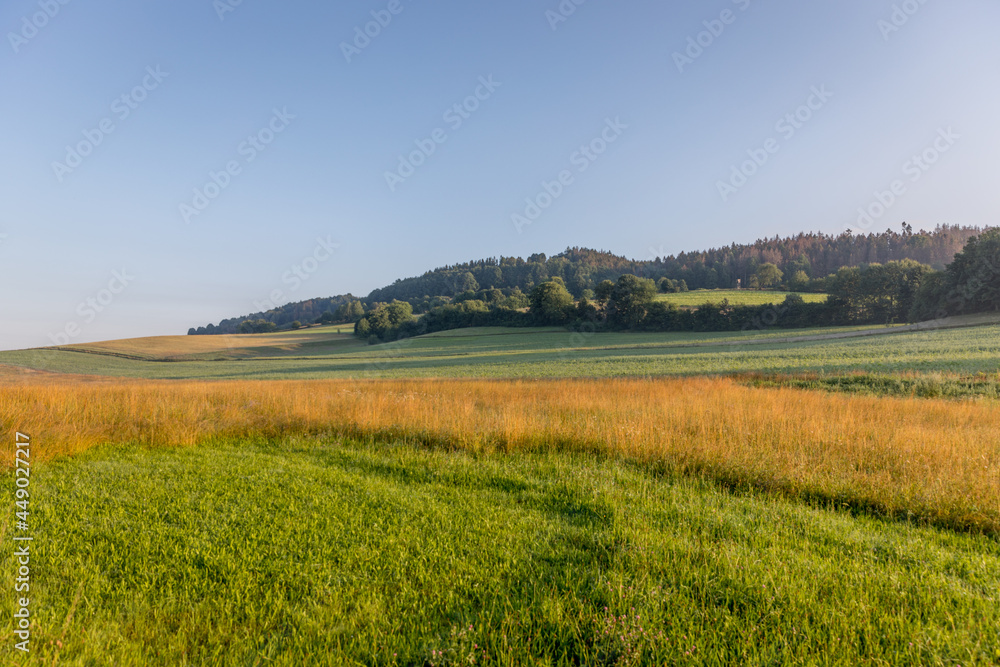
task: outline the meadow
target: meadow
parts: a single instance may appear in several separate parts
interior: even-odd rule
[[[0,653],[11,664],[53,665],[503,665],[984,665],[1000,660],[998,586],[1000,550],[995,539],[814,507],[751,491],[736,494],[700,477],[677,477],[619,460],[574,453],[485,454],[331,438],[226,439],[187,448],[102,446],[47,465],[33,479],[38,493],[33,568],[36,647],[29,658],[11,656],[9,632]],[[0,586],[11,591],[14,560],[7,549],[0,560]],[[3,595],[0,612],[9,617],[9,595]],[[0,493],[10,494],[10,478],[2,479]]]
[[[771,290],[733,289],[703,289],[677,293],[658,294],[656,300],[672,303],[679,307],[696,308],[707,303],[720,304],[724,299],[731,305],[749,305],[756,306],[782,303],[789,294],[795,294],[801,297],[807,303],[818,303],[826,300],[828,295],[820,293],[796,293]]]
[[[996,315],[955,318],[933,326],[856,327],[711,333],[607,333],[573,332],[562,329],[463,329],[371,346],[336,328],[309,328],[301,331],[257,336],[183,336],[127,340],[63,348],[0,352],[0,364],[51,372],[156,379],[282,379],[452,377],[472,378],[609,377],[758,373],[787,374],[816,373],[820,374],[933,372],[963,374],[1000,373],[1000,324]]]
[[[46,665],[664,665],[914,665],[1000,665],[1000,324],[986,317],[954,320],[937,329],[876,327],[702,334],[586,334],[557,330],[463,329],[375,347],[354,339],[345,328],[318,327],[259,336],[167,337],[88,344],[65,349],[0,353],[0,401],[7,466],[12,462],[14,430],[31,433],[33,654],[14,656],[12,633],[0,627],[0,662]],[[11,548],[0,553],[0,588],[12,591],[17,565]],[[13,509],[0,514],[0,542],[15,532]],[[14,499],[14,475],[0,473],[0,496]],[[0,615],[11,618],[13,597],[0,595]]]
[[[787,388],[750,388],[732,379],[472,381],[457,380],[221,382],[84,381],[55,383],[45,378],[0,388],[0,411],[5,417],[6,443],[13,443],[15,425],[44,425],[44,444],[35,454],[35,461],[75,455],[97,445],[194,446],[218,438],[278,438],[290,435],[364,438],[481,453],[565,451],[615,457],[679,474],[698,474],[735,487],[754,487],[808,500],[813,499],[953,528],[1000,533],[1000,403],[849,396]],[[5,460],[12,462],[12,444]]]

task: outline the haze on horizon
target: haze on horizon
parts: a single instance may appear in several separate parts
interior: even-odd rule
[[[97,5],[63,0],[12,0],[0,7],[0,77],[5,82],[0,264],[4,282],[0,349],[42,346],[74,324],[72,342],[168,334],[249,312],[277,288],[290,301],[371,290],[442,265],[486,257],[558,253],[570,245],[603,249],[638,259],[809,231],[881,231],[907,220],[916,230],[942,224],[995,225],[1000,204],[995,161],[1000,145],[1000,92],[995,84],[1000,65],[1000,6],[987,0],[848,0],[811,3],[726,0],[678,6],[645,0],[625,3],[579,0],[419,3],[412,0],[274,4],[213,0],[178,5],[114,2]]]

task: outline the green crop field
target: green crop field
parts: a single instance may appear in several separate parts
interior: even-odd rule
[[[309,329],[298,332],[235,337],[182,337],[142,339],[74,347],[75,351],[46,349],[0,353],[0,363],[54,372],[160,379],[303,379],[337,377],[601,377],[749,373],[897,373],[901,372],[994,373],[1000,370],[1000,326],[995,315],[950,320],[948,326],[982,324],[954,328],[866,327],[712,333],[603,333],[571,332],[564,329],[464,329],[372,346],[336,330]],[[185,355],[183,344],[191,338],[194,352]]]
[[[717,290],[696,290],[687,292],[663,294],[656,295],[657,300],[673,303],[679,307],[696,307],[709,303],[717,304],[725,300],[732,305],[756,305],[779,304],[792,292],[787,292],[764,290],[751,290],[719,289]],[[795,293],[807,302],[822,302],[827,299],[827,295],[818,293]]]
[[[37,626],[47,641],[34,652],[32,664],[247,665],[485,665],[792,664],[973,665],[998,660],[1000,545],[993,539],[879,520],[752,493],[733,494],[701,479],[663,477],[627,463],[569,454],[481,456],[413,448],[316,439],[275,442],[225,442],[185,449],[100,448],[47,466],[31,479],[39,499],[32,566]],[[0,572],[0,586],[13,590],[14,560],[7,549]],[[13,495],[12,479],[5,475],[2,493]]]

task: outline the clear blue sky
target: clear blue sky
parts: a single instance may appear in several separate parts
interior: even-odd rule
[[[820,0],[719,0],[695,3],[585,1],[563,18],[559,0],[300,2],[206,0],[178,3],[9,0],[0,5],[0,79],[3,83],[0,167],[0,269],[3,279],[0,349],[51,344],[69,325],[72,342],[171,333],[255,310],[276,289],[285,301],[369,290],[438,266],[490,256],[553,253],[578,244],[639,258],[813,230],[839,234],[897,180],[901,193],[871,228],[996,223],[998,208],[1000,5],[993,0]],[[547,202],[542,182],[558,182],[562,171],[567,185],[530,225],[513,225],[512,214],[526,215],[526,197]],[[386,180],[401,159],[429,140],[435,150],[406,178]],[[722,197],[719,184],[754,153],[764,164]],[[374,16],[388,23],[348,56],[343,49]],[[226,188],[207,187],[215,199],[198,201],[213,171]],[[706,44],[679,61],[691,39]],[[927,150],[934,165],[909,162]]]

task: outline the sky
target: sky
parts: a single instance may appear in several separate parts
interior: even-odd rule
[[[681,3],[646,0],[440,0],[311,1],[199,0],[172,3],[137,0],[7,0],[0,5],[0,115],[0,277],[0,350],[174,333],[293,301],[371,290],[437,267],[481,258],[556,253],[576,245],[641,259],[806,232],[881,231],[907,221],[916,229],[944,224],[995,225],[998,211],[1000,4],[993,0],[721,0]]]

